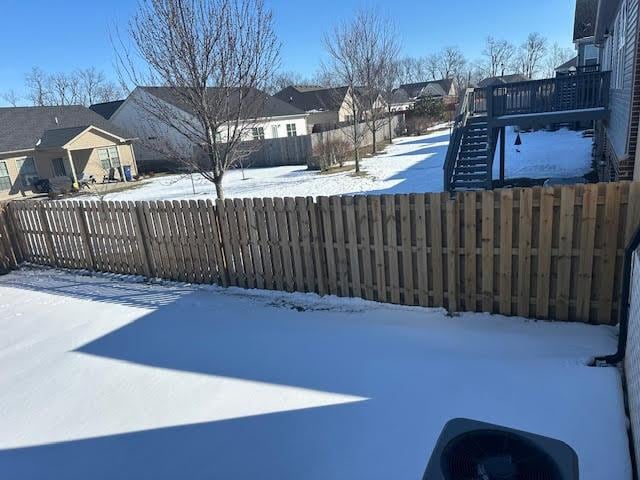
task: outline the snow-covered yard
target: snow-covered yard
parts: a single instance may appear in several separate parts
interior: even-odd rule
[[[443,190],[443,166],[449,141],[449,131],[441,131],[424,136],[399,138],[382,154],[364,160],[362,164],[365,175],[357,176],[350,172],[323,174],[307,170],[306,166],[289,166],[246,170],[244,181],[240,170],[232,170],[227,173],[224,181],[225,195],[230,198],[237,197],[282,197],[332,195],[367,193],[380,194],[393,193],[436,192]],[[591,139],[583,138],[581,133],[564,129],[556,132],[541,131],[521,134],[523,143],[516,152],[514,132],[509,128],[507,137],[507,156],[506,173],[508,177],[526,177],[535,178],[583,176],[591,170]],[[215,198],[214,185],[198,175],[192,177],[175,175],[147,180],[138,188],[105,195],[106,200],[167,200],[193,198]],[[499,160],[494,161],[494,179],[499,176]]]
[[[420,479],[442,426],[449,418],[463,416],[498,423],[561,439],[571,445],[580,457],[581,480],[631,479],[620,376],[618,369],[585,367],[590,357],[616,350],[615,331],[608,327],[539,322],[477,314],[449,318],[441,311],[311,295],[176,285],[152,285],[106,276],[89,277],[50,270],[21,270],[0,278],[0,471],[4,479],[113,479]]]

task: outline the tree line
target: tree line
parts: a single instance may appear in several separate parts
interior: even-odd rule
[[[13,90],[9,90],[1,94],[0,98],[11,106],[17,106],[26,102],[34,106],[49,106],[82,105],[88,106],[92,104],[120,100],[127,94],[120,85],[108,79],[103,72],[93,67],[79,69],[69,72],[63,72],[49,73],[38,67],[33,67],[25,76],[25,93],[21,96]]]

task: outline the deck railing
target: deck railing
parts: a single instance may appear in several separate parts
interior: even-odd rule
[[[443,168],[444,174],[444,185],[445,191],[450,191],[452,179],[457,158],[460,148],[463,134],[463,130],[466,125],[468,118],[475,113],[477,95],[477,91],[472,88],[468,88],[460,105],[453,128]]]
[[[608,107],[609,88],[611,72],[600,72],[582,73],[554,78],[528,81],[485,87],[487,116],[493,117],[579,110]]]

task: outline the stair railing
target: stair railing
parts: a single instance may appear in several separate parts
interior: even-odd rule
[[[458,115],[456,116],[443,168],[444,174],[444,191],[451,191],[453,174],[461,146],[464,129],[466,128],[468,119],[475,109],[476,98],[475,93],[473,88],[468,88],[465,93],[463,100],[460,105]]]

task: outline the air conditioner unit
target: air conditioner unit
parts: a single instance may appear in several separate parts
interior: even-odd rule
[[[564,442],[534,434],[504,427],[467,419],[460,418],[449,421],[444,428],[429,461],[423,480],[579,480],[578,458],[574,450]]]

